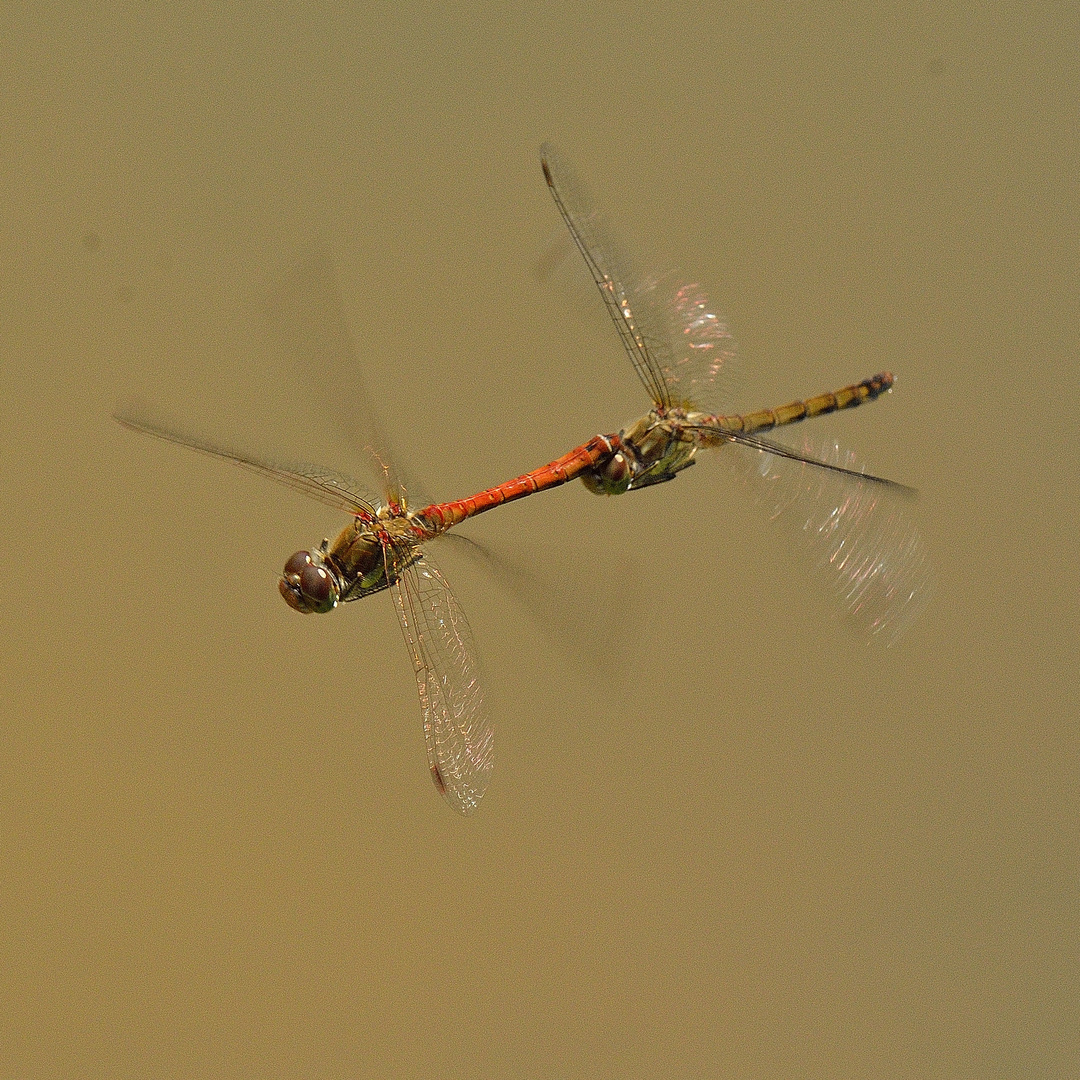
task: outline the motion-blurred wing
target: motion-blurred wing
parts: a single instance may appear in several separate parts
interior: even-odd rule
[[[381,422],[370,391],[365,387],[364,372],[348,323],[332,259],[324,253],[313,253],[301,261],[274,292],[268,318],[282,343],[298,362],[297,384],[314,390],[311,401],[318,414],[325,417],[352,451],[361,451],[369,468],[373,466],[380,478],[379,489],[400,506],[407,491],[411,500],[422,506],[433,502],[409,476],[402,474],[402,463]],[[326,387],[336,387],[334,394],[326,395]]]
[[[116,419],[127,428],[157,437],[233,463],[248,470],[261,474],[334,508],[353,514],[375,514],[373,501],[357,482],[346,476],[324,467],[306,464],[284,464],[270,461],[236,450],[223,447],[197,437],[182,433],[147,419],[131,410],[125,410],[114,414]]]
[[[896,495],[906,498],[914,498],[917,494],[916,489],[892,480],[869,473],[862,469],[838,463],[835,444],[824,444],[820,454],[795,450],[770,438],[710,424],[681,423],[680,429],[700,436],[705,446],[718,446],[729,443],[761,452],[767,456],[781,458],[845,477],[863,484],[868,483],[886,488]]]
[[[868,477],[864,481],[851,474],[863,471],[856,456],[833,443],[804,442],[802,453],[833,468],[822,468],[809,461],[781,457],[737,444],[723,451],[738,477],[747,484],[770,518],[792,537],[794,545],[811,564],[813,573],[868,638],[892,645],[923,609],[932,592],[933,574],[924,544],[908,514],[910,490]]]
[[[661,369],[672,402],[714,413],[724,412],[733,400],[739,384],[737,345],[725,321],[718,315],[701,286],[683,281],[674,275],[664,275],[656,279],[653,290],[667,323],[670,348]]]

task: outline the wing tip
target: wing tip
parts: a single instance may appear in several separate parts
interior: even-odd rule
[[[437,764],[432,764],[430,769],[432,778],[435,785],[440,794],[446,796],[448,791],[448,787]]]

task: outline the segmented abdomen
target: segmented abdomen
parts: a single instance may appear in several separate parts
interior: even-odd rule
[[[567,483],[609,458],[622,447],[619,435],[599,435],[555,461],[498,486],[461,500],[428,506],[419,512],[431,535],[436,535],[469,518],[501,504],[519,499],[540,491]]]
[[[763,410],[739,415],[710,417],[708,421],[725,430],[749,433],[764,431],[835,411],[851,408],[872,400],[891,389],[895,378],[890,372],[883,372],[872,377],[830,393],[826,393],[769,410]]]

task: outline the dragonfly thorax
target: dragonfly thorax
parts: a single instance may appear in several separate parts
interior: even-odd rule
[[[597,467],[582,474],[582,481],[589,490],[596,494],[615,495],[672,479],[676,473],[692,464],[696,448],[694,443],[682,435],[677,424],[673,424],[665,414],[652,411],[620,432],[621,449]]]

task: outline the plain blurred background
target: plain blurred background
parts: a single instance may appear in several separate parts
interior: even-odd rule
[[[6,561],[0,703],[0,1077],[742,1077],[1065,1078],[1080,1075],[1078,698],[1077,203],[1080,16],[1072,5],[659,3],[629,5],[6,5],[0,13],[0,449],[0,520]],[[440,545],[436,555],[471,618],[498,732],[496,776],[481,809],[468,821],[450,812],[428,779],[414,678],[387,595],[315,620],[288,611],[274,583],[285,558],[340,528],[342,516],[238,469],[122,430],[109,416],[119,403],[142,401],[196,433],[357,471],[364,461],[342,434],[366,392],[407,469],[436,498],[460,497],[530,469],[638,416],[647,405],[591,284],[570,261],[540,277],[565,241],[537,162],[542,140],[556,140],[636,252],[680,267],[710,290],[741,343],[746,406],[776,405],[890,368],[897,390],[871,407],[820,421],[874,470],[921,489],[913,514],[938,570],[934,602],[894,649],[863,645],[809,585],[783,539],[708,459],[673,484],[606,501],[572,485],[481,517],[469,532],[515,570],[503,575]],[[337,285],[339,320],[304,330],[316,352],[356,351],[359,371],[302,369],[280,343],[281,285],[305,265]]]

